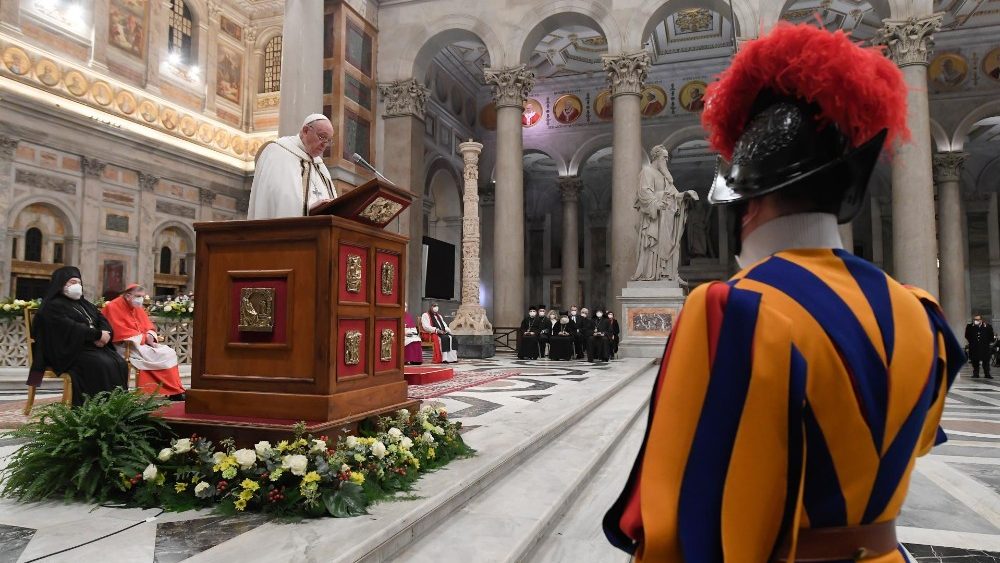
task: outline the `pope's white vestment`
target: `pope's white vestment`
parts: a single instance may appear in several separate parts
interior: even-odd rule
[[[337,194],[328,170],[321,157],[312,158],[304,151],[304,146],[298,136],[294,135],[280,138],[264,147],[257,158],[248,211],[248,219],[266,219],[282,217],[299,217],[307,215],[308,209],[319,201],[335,198]]]

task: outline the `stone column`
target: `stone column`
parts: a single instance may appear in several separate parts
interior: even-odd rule
[[[987,223],[988,247],[989,252],[991,317],[995,319],[1000,318],[1000,211],[998,211],[998,199],[997,192],[992,192],[988,201]],[[967,294],[966,315],[970,314]]]
[[[527,257],[527,300],[529,306],[536,306],[543,302],[543,295],[545,247],[546,215],[536,215],[526,217],[527,236],[524,241],[523,256]]]
[[[15,151],[18,144],[18,139],[0,134],[0,211],[0,235],[4,245],[0,249],[0,299],[13,294],[14,288],[10,287],[11,275],[11,238],[8,232],[8,216],[13,198],[13,179],[14,171],[13,160]]]
[[[964,327],[966,315],[965,256],[966,250],[962,229],[962,208],[960,182],[962,166],[968,155],[961,152],[943,152],[933,156],[934,179],[938,187],[938,227],[940,250],[940,300],[945,315],[953,329]]]
[[[885,269],[884,262],[884,249],[881,204],[878,198],[874,196],[870,198],[870,213],[872,244],[872,262],[880,268]]]
[[[99,296],[102,289],[99,284],[99,278],[101,267],[98,251],[102,201],[102,180],[107,164],[95,158],[83,156],[81,160],[82,178],[82,211],[80,219],[79,248],[76,265],[81,271],[84,281],[94,297]],[[64,251],[67,256],[66,265],[75,265],[71,262],[74,252],[68,248]],[[135,217],[137,228],[141,228],[141,217]],[[142,253],[140,248],[139,258],[141,261]]]
[[[611,233],[611,292],[616,298],[614,302],[608,302],[607,306],[620,310],[621,304],[618,299],[635,270],[637,257],[636,252],[638,241],[637,216],[632,204],[637,189],[642,162],[640,95],[651,62],[649,54],[644,50],[635,53],[604,56],[603,63],[611,88],[613,103],[613,155],[611,213],[610,223]]]
[[[493,249],[495,241],[494,230],[494,215],[495,189],[492,182],[486,182],[479,186],[481,217],[481,244],[483,249]],[[495,278],[494,274],[495,268],[494,260],[490,259],[480,261],[480,281],[485,287],[482,303],[486,311],[488,317],[495,317],[493,306],[494,282]]]
[[[479,176],[478,161],[483,145],[470,140],[459,145],[464,161],[464,180],[462,238],[462,262],[461,303],[451,324],[452,331],[456,334],[459,356],[480,358],[493,357],[494,351],[493,328],[480,301],[480,256],[481,242],[478,185]]]
[[[494,253],[494,317],[496,325],[502,327],[518,326],[525,310],[525,274],[523,249],[524,239],[523,149],[521,117],[523,112],[523,105],[534,84],[534,74],[522,65],[514,68],[498,69],[485,69],[485,81],[493,87],[493,97],[497,110],[497,139]]]
[[[417,316],[421,310],[423,264],[422,259],[422,239],[424,235],[423,214],[425,181],[423,177],[424,159],[423,144],[425,107],[429,91],[415,78],[379,84],[384,120],[384,155],[391,155],[380,163],[387,178],[411,192],[414,198],[412,204],[399,218],[400,234],[410,237],[406,269],[406,300],[412,313]]]
[[[886,20],[877,37],[878,41],[886,45],[891,58],[902,69],[908,92],[908,123],[912,136],[911,141],[897,146],[892,162],[892,233],[894,277],[901,282],[918,286],[934,295],[938,295],[937,242],[934,229],[935,211],[931,164],[931,140],[929,118],[927,74],[928,59],[933,43],[932,34],[941,27],[942,14],[904,20]]]
[[[278,135],[283,136],[296,134],[300,130],[303,119],[309,114],[321,112],[323,108],[322,61],[324,2],[313,0],[285,0],[283,27],[282,71],[280,79],[279,128]]]
[[[140,190],[139,199],[139,223],[138,234],[139,258],[136,276],[137,282],[149,288],[153,288],[156,268],[155,260],[156,254],[155,242],[153,238],[155,224],[156,204],[155,186],[160,181],[158,177],[146,173],[138,172]]]
[[[262,69],[264,57],[264,45],[257,43],[258,29],[255,25],[247,26],[244,38],[248,55],[246,66],[246,70],[244,74],[246,98],[243,105],[244,115],[244,128],[249,132],[255,132],[253,119],[258,93],[261,89],[261,84],[263,80]]]
[[[563,308],[568,308],[571,304],[580,302],[582,297],[579,293],[579,197],[584,184],[579,176],[564,176],[559,178],[558,185],[562,202],[562,237],[563,243],[561,275]]]
[[[588,215],[591,236],[590,241],[590,252],[589,303],[593,306],[603,306],[612,307],[616,296],[609,293],[608,288],[607,255],[607,226],[610,214],[607,208],[600,207],[591,211]],[[568,304],[582,306],[585,296],[581,295],[577,303]],[[620,310],[616,310],[615,313],[620,315]]]

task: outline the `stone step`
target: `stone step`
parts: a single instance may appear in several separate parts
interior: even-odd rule
[[[537,544],[548,536],[570,505],[579,498],[596,474],[605,467],[611,454],[645,414],[656,371],[651,368],[592,410],[588,415],[513,469],[490,487],[473,498],[439,525],[393,557],[393,561],[412,563],[439,563],[472,561],[498,563],[544,560],[529,558]],[[604,509],[590,515],[598,527]],[[614,549],[608,545],[607,553],[615,557]]]
[[[238,541],[225,542],[186,560],[190,563],[245,560],[322,561],[329,563],[403,561],[392,556],[432,532],[436,526],[450,517],[467,502],[515,470],[520,464],[545,448],[588,417],[604,403],[649,370],[652,360],[633,359],[614,362],[615,369],[593,373],[583,380],[545,399],[545,408],[528,408],[502,423],[488,424],[488,414],[476,419],[481,426],[464,433],[465,440],[479,452],[475,457],[453,462],[441,470],[423,475],[408,500],[382,503],[370,507],[371,515],[343,520],[327,519],[308,520],[297,524],[293,533],[282,523],[267,523],[241,535]],[[648,395],[650,386],[642,383],[643,395]]]

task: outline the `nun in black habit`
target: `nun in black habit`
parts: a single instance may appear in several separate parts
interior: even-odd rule
[[[113,341],[111,326],[95,306],[83,297],[80,271],[74,267],[63,267],[53,273],[50,285],[32,324],[32,334],[34,341],[28,385],[39,385],[46,367],[58,373],[70,373],[73,386],[73,406],[80,406],[86,396],[120,387],[127,388],[127,363],[109,343]]]

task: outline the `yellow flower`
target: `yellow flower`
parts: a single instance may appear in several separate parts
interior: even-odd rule
[[[245,508],[247,504],[246,500],[240,499],[239,499],[234,502],[234,507],[239,511],[243,511]]]
[[[175,485],[175,491],[179,493],[185,491],[188,485],[185,483],[177,482]]]
[[[194,484],[198,483],[200,479],[200,476],[196,474],[191,480],[191,483]]]
[[[280,452],[282,452],[289,448],[289,444],[287,440],[283,440],[278,443],[278,444],[275,449]]]
[[[315,471],[311,471],[304,476],[302,480],[303,483],[307,483],[316,482],[320,480],[320,475]]]
[[[360,472],[351,472],[350,481],[356,484],[361,485],[364,483],[365,479],[364,474]]]
[[[429,448],[427,452],[427,454],[428,458],[432,459],[436,456],[435,448]]]
[[[249,479],[244,479],[240,484],[244,489],[252,492],[257,490],[261,487],[256,481]]]
[[[246,501],[250,500],[253,496],[253,492],[245,489],[240,492],[238,496],[240,500]]]

